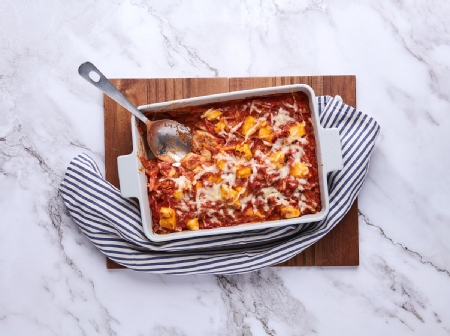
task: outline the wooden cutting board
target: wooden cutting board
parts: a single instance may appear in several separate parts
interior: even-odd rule
[[[356,76],[295,76],[293,77],[254,77],[232,78],[170,78],[148,79],[111,79],[112,83],[136,106],[179,99],[240,90],[294,84],[307,84],[314,89],[316,96],[327,95],[333,96],[340,95],[346,104],[356,107]],[[359,266],[359,245],[357,199],[350,210],[338,225],[323,238],[310,247],[291,259],[275,266]],[[117,166],[117,156],[126,155],[132,152],[130,113],[105,95],[104,100],[105,150],[105,179],[118,188],[119,184]],[[112,269],[124,267],[107,258],[107,268]]]

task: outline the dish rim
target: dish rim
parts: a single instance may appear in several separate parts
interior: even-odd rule
[[[131,119],[133,150],[131,154],[117,157],[121,191],[122,197],[136,197],[139,201],[144,232],[147,238],[155,242],[161,242],[182,239],[251,231],[296,224],[304,224],[323,220],[327,216],[329,209],[329,201],[328,186],[326,182],[327,173],[342,168],[342,155],[338,129],[325,129],[320,124],[317,101],[313,89],[305,84],[295,84],[282,86],[237,91],[152,104],[142,105],[137,108],[143,112],[163,112],[190,106],[196,106],[214,103],[221,103],[234,100],[239,100],[292,92],[304,92],[308,97],[316,144],[316,152],[322,208],[319,213],[306,215],[295,218],[246,224],[193,231],[188,230],[166,234],[157,234],[153,232],[151,210],[148,204],[147,181],[144,170],[139,158],[143,153],[143,140],[137,129],[137,120],[133,115]]]

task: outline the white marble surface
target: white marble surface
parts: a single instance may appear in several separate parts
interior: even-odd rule
[[[450,235],[448,153],[450,137],[450,3],[446,1],[329,1],[228,1],[223,3],[206,1],[81,1],[77,2],[6,0],[0,3],[1,58],[0,63],[0,335],[417,335],[450,335]],[[369,176],[359,197],[360,217],[360,266],[355,268],[313,268],[269,269],[254,273],[234,276],[166,276],[106,270],[104,257],[80,232],[70,218],[58,194],[58,186],[68,163],[77,154],[87,151],[101,166],[104,161],[102,95],[77,75],[78,64],[91,60],[109,77],[175,77],[356,74],[358,107],[378,120],[382,129],[373,157]]]

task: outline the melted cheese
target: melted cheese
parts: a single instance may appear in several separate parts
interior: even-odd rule
[[[293,110],[296,112],[298,111],[298,107],[296,102],[294,102],[294,105],[292,105],[288,103],[284,102],[283,105],[289,108],[295,109]]]
[[[289,202],[288,202],[286,197],[280,193],[277,189],[272,187],[267,187],[269,188],[262,188],[261,190],[264,194],[264,198],[266,199],[270,197],[274,198],[276,204],[279,205],[289,205]]]
[[[291,117],[290,116],[289,112],[281,107],[280,107],[277,115],[273,116],[272,114],[271,116],[271,120],[272,126],[274,130],[280,130],[282,125],[283,126],[287,124],[287,123],[292,121],[295,122],[297,121]]]
[[[221,184],[216,184],[212,186],[214,187],[208,188],[201,188],[199,194],[200,192],[199,198],[202,198],[203,195],[203,199],[204,203],[206,201],[210,201],[214,203],[221,201],[220,190],[220,188]]]
[[[262,109],[258,109],[255,105],[254,100],[251,104],[250,109],[250,114],[252,111],[256,111],[259,114],[263,112],[264,112],[264,108]]]
[[[203,170],[194,177],[194,182],[200,179],[204,174],[209,173],[217,173],[218,171],[217,166],[215,165],[214,165],[207,167],[203,166]]]
[[[181,202],[179,206],[179,210],[183,211],[184,212],[190,212],[190,206],[189,208],[185,202]]]
[[[232,134],[234,133],[243,125],[244,121],[241,122],[237,125],[235,127],[231,128],[229,133]]]
[[[290,173],[290,169],[289,166],[285,165],[287,166],[285,166],[281,169],[279,170],[280,172],[279,178],[277,179],[282,179],[286,178],[289,174]]]
[[[187,185],[189,186],[191,182],[191,181],[184,176],[181,176],[177,178],[170,178],[170,180],[174,181],[176,184],[178,189],[184,189],[186,186]]]
[[[250,195],[245,197],[244,197],[240,199],[241,203],[241,210],[243,210],[246,206],[247,208],[248,203],[252,201],[253,198],[254,200],[254,195]]]
[[[260,190],[264,193],[264,197],[266,198],[270,195],[275,195],[276,197],[278,193],[279,194],[278,190],[276,188],[272,187],[266,187],[268,188],[263,188]]]

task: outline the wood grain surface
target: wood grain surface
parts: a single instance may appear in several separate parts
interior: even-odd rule
[[[314,89],[316,96],[325,95],[340,95],[346,104],[356,107],[356,76],[294,76],[292,77],[254,77],[232,78],[172,78],[150,79],[111,79],[112,83],[136,106],[147,104],[239,90],[294,84],[307,84]],[[275,266],[359,266],[359,245],[357,199],[350,210],[340,223],[323,238],[310,247],[291,259]],[[105,154],[105,179],[111,183],[119,189],[119,182],[117,168],[117,156],[126,155],[132,153],[131,126],[131,114],[108,97],[104,95]],[[125,268],[107,258],[107,269]]]

